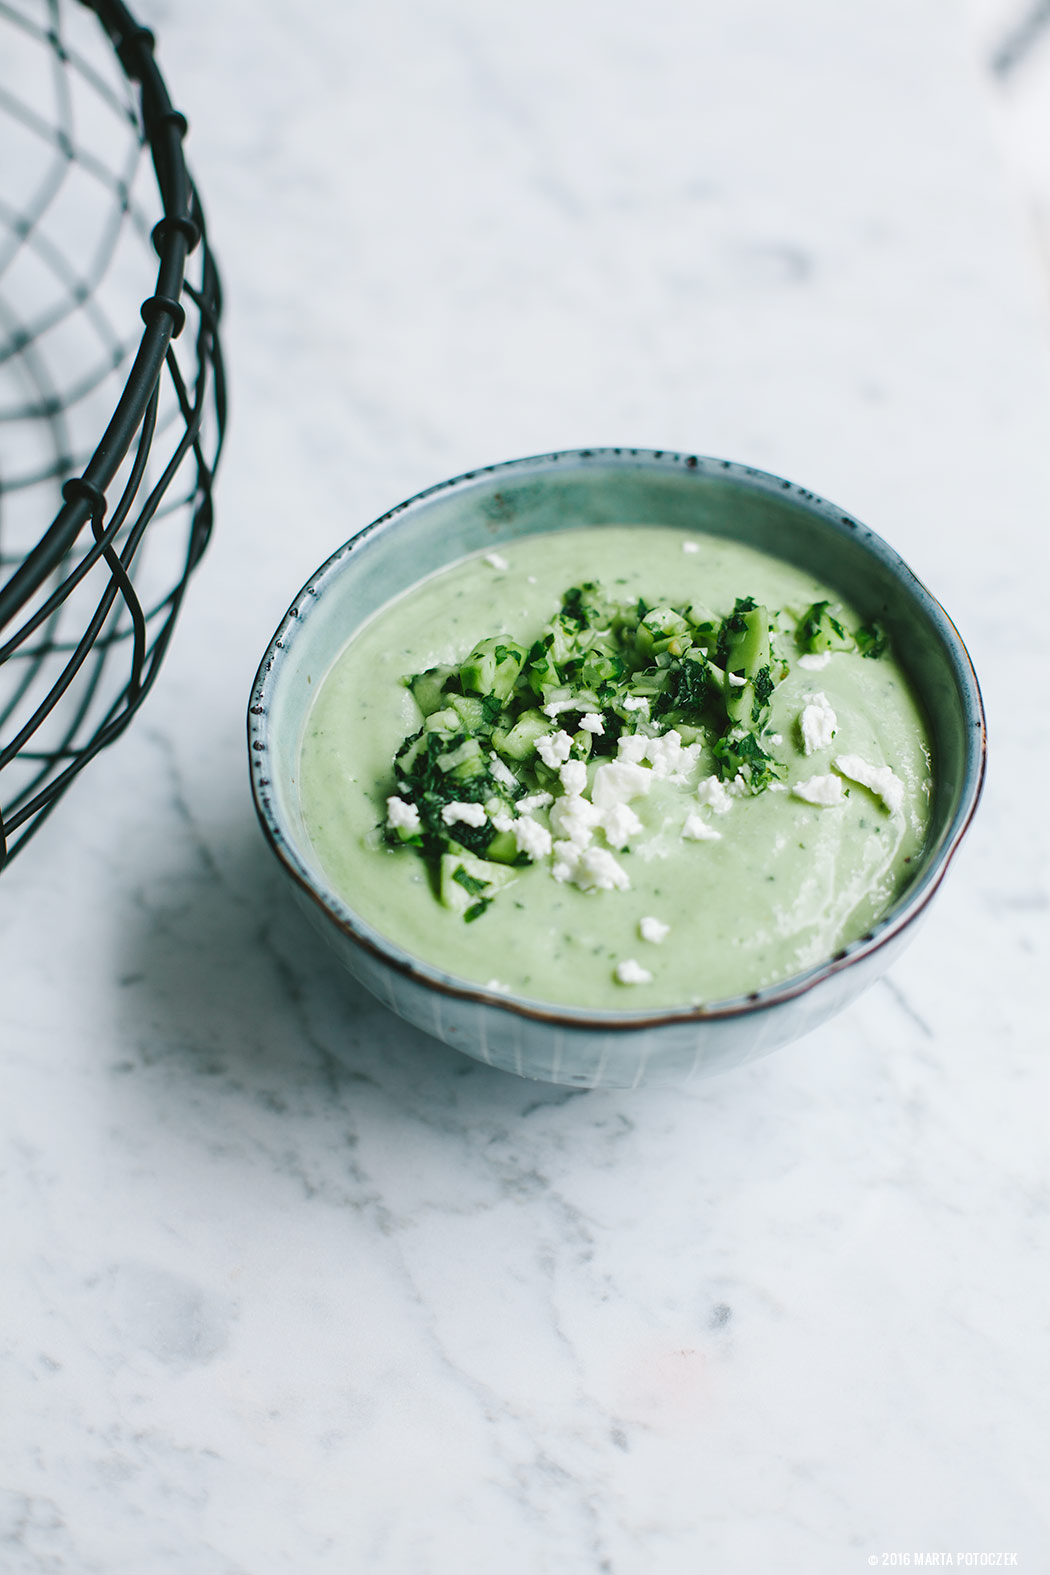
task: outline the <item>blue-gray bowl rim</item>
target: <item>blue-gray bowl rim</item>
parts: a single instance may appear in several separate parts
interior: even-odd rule
[[[985,711],[976,672],[958,630],[938,600],[883,537],[833,503],[778,475],[735,461],[689,453],[624,446],[597,446],[557,450],[475,468],[418,492],[361,529],[327,558],[293,599],[267,647],[253,682],[247,717],[249,766],[253,801],[264,834],[278,860],[295,883],[348,938],[390,968],[445,995],[514,1014],[563,1030],[638,1032],[673,1023],[703,1023],[763,1013],[811,991],[827,979],[885,947],[920,917],[936,892],[969,827],[984,788],[987,750]],[[301,608],[314,605],[326,581],[335,575],[347,558],[365,548],[409,511],[419,509],[436,497],[469,487],[481,478],[516,472],[585,466],[590,463],[677,467],[701,475],[731,478],[760,490],[798,499],[836,533],[865,547],[903,582],[939,634],[951,656],[969,726],[959,800],[936,856],[927,860],[899,901],[864,937],[847,945],[826,961],[770,987],[710,1004],[635,1012],[595,1010],[533,1000],[490,990],[430,966],[364,923],[335,893],[322,892],[282,829],[268,793],[269,701],[291,642],[306,620]]]

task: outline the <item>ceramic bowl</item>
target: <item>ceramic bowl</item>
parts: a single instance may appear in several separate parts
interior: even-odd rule
[[[840,509],[786,480],[731,462],[661,451],[597,449],[562,452],[494,465],[438,485],[393,509],[337,550],[297,595],[266,651],[253,688],[248,719],[250,768],[255,804],[265,834],[307,912],[356,978],[400,1017],[469,1055],[520,1075],[578,1087],[675,1085],[746,1062],[802,1035],[845,1007],[889,966],[924,914],[972,818],[983,784],[985,736],[981,694],[967,652],[945,611],[884,540]],[[819,965],[774,987],[702,1007],[614,1012],[536,1004],[459,980],[412,956],[364,922],[329,885],[306,834],[297,791],[298,760],[307,712],[321,680],[348,639],[375,610],[425,577],[477,549],[494,549],[523,535],[626,520],[730,537],[796,565],[834,586],[865,617],[883,620],[928,718],[935,755],[935,790],[929,839],[912,884],[871,932]]]

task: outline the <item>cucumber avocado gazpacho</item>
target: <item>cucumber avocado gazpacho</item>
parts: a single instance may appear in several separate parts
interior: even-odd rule
[[[711,1003],[762,989],[823,961],[870,929],[907,883],[930,822],[931,758],[924,720],[880,624],[861,620],[831,589],[784,562],[737,543],[669,527],[595,526],[527,537],[466,558],[412,588],[380,611],[351,639],[321,684],[304,733],[299,787],[308,832],[333,889],[364,921],[415,956],[464,980],[537,1001],[624,1010]]]

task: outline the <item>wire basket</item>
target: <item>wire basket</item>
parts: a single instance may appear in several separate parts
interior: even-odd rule
[[[183,157],[186,119],[173,108],[153,55],[153,38],[117,0],[0,0],[0,457],[0,867],[35,833],[79,771],[126,727],[156,679],[191,574],[205,548],[212,525],[211,489],[225,422],[225,387],[218,334],[221,291],[200,204]]]

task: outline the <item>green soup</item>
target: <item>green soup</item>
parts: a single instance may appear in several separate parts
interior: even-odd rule
[[[924,719],[893,653],[854,635],[860,621],[832,590],[784,562],[728,541],[661,527],[601,526],[521,538],[493,553],[472,555],[418,585],[382,609],[351,639],[322,682],[305,729],[300,768],[301,801],[309,834],[331,885],[357,914],[406,951],[457,977],[538,1001],[624,1010],[715,1002],[766,987],[819,963],[868,930],[900,893],[923,846],[929,819],[931,759]],[[504,861],[498,891],[465,853],[454,890],[433,851],[406,840],[419,820],[409,789],[400,793],[394,757],[429,722],[405,680],[431,669],[457,668],[487,637],[500,636],[533,659],[569,590],[595,580],[617,604],[640,604],[659,635],[661,609],[689,609],[688,618],[724,620],[749,601],[770,612],[773,688],[753,703],[765,785],[716,756],[713,732],[678,721],[669,770],[666,715],[659,721],[660,694],[600,713],[600,689],[587,707],[550,700],[542,761],[534,752],[495,764],[502,780],[517,776],[514,834],[530,851]],[[573,841],[567,804],[606,798],[612,780],[629,779],[628,816],[597,819]],[[711,685],[721,680],[727,700],[708,694],[707,705],[732,705],[745,680],[734,675],[724,631],[709,647]],[[496,838],[480,807],[452,806],[446,836]],[[499,704],[473,666],[468,700],[489,725]],[[657,686],[682,665],[659,641],[650,674]],[[572,740],[572,761],[585,754],[585,772],[559,763],[558,735]],[[830,637],[814,636],[813,609],[831,604]],[[597,774],[623,758],[633,771]],[[546,696],[566,691],[548,689],[533,696],[535,717]],[[605,629],[592,632],[610,649],[616,637]]]

